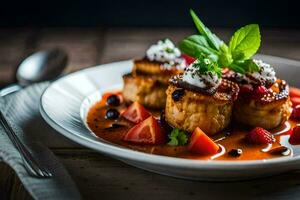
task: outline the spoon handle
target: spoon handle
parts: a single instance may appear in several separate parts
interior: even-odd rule
[[[12,84],[0,90],[0,96],[2,97],[7,95],[18,91],[22,89],[23,87],[17,84]]]

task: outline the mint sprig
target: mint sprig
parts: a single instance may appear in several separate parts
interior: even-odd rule
[[[217,62],[215,62],[207,57],[200,55],[202,56],[197,57],[197,61],[193,63],[193,67],[196,68],[196,72],[200,74],[208,74],[206,73],[211,72],[213,74],[218,74],[216,75],[220,78],[222,74],[221,72],[221,68],[219,66]]]
[[[179,42],[178,46],[181,50],[182,51],[191,56],[195,58],[196,58],[202,55],[206,55],[206,56],[211,58],[212,60],[217,61],[218,59],[218,50],[216,50],[210,46],[207,40],[204,36],[200,35],[192,35]]]
[[[251,24],[243,27],[237,30],[231,38],[229,44],[229,50],[234,60],[245,60],[250,58],[256,53],[259,48],[261,41],[259,27],[257,24]]]
[[[193,35],[189,36],[181,41],[178,45],[181,51],[188,55],[196,58],[200,56],[200,55],[204,55],[217,62],[219,66],[223,67],[227,67],[235,71],[243,74],[249,72],[258,71],[259,67],[254,63],[251,57],[256,53],[260,46],[261,38],[258,24],[251,24],[243,27],[237,30],[233,35],[230,40],[229,45],[227,45],[207,28],[203,23],[198,17],[193,10],[189,10],[196,27],[199,32],[199,35]]]
[[[208,42],[211,46],[213,48],[216,50],[219,50],[221,44],[223,44],[223,41],[222,41],[206,27],[198,17],[192,9],[190,9],[190,13],[194,22],[194,23],[200,34],[204,36],[207,40]]]
[[[188,138],[185,132],[177,128],[174,128],[170,134],[168,136],[170,140],[168,143],[168,145],[175,146],[185,145],[188,141]]]

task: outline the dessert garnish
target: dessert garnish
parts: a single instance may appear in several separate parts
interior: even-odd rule
[[[290,91],[290,96],[292,97],[296,97],[300,98],[300,89],[299,88],[291,87],[289,93]]]
[[[231,149],[228,153],[229,155],[233,157],[237,157],[241,156],[243,152],[242,149]]]
[[[178,101],[183,97],[185,92],[184,89],[179,89],[175,90],[172,94],[172,98],[174,101]]]
[[[290,144],[295,145],[299,145],[300,143],[300,124],[299,124],[293,128],[292,133],[290,136],[289,141]]]
[[[146,54],[147,58],[151,61],[155,61],[164,63],[162,66],[167,69],[170,69],[175,66],[178,68],[183,69],[186,67],[185,61],[181,56],[181,51],[176,47],[175,46],[171,40],[167,39],[163,40],[161,40],[157,42],[158,43],[153,45],[147,50]]]
[[[168,145],[175,146],[185,145],[188,141],[187,133],[177,128],[174,128],[170,134],[168,136],[170,140],[168,143]]]
[[[219,149],[219,146],[208,136],[198,127],[194,130],[194,131],[190,139],[190,141],[188,147],[188,148],[191,152],[203,155],[212,155],[217,153]]]
[[[291,113],[291,118],[295,120],[300,120],[300,105],[296,105],[298,106],[293,107],[292,114]]]
[[[190,13],[194,22],[194,23],[200,34],[194,35],[189,36],[183,40],[179,43],[179,47],[181,51],[190,56],[197,58],[199,55],[204,54],[213,60],[218,62],[219,66],[225,67],[230,69],[242,75],[247,74],[252,74],[254,78],[258,78],[258,80],[273,80],[275,76],[275,73],[271,66],[258,60],[252,59],[252,56],[256,53],[259,48],[261,40],[260,35],[259,27],[257,24],[253,24],[247,25],[237,30],[232,36],[228,45],[226,44],[208,29],[202,22],[198,17],[193,10],[190,10]]]
[[[120,114],[119,111],[113,108],[111,108],[107,110],[106,115],[106,119],[111,119],[109,120],[117,119],[118,118]]]
[[[205,58],[204,56],[200,56],[200,57],[186,68],[184,73],[183,76],[183,81],[191,85],[204,89],[215,88],[219,86],[221,82],[221,70],[217,63],[213,61],[209,58]]]
[[[110,95],[107,99],[106,102],[107,106],[119,106],[121,101],[120,102],[120,97],[119,99],[118,95],[112,94],[114,95]]]
[[[275,138],[274,137],[271,133],[264,129],[260,127],[256,127],[247,134],[245,138],[248,143],[253,144],[270,144],[275,142]]]
[[[128,120],[134,123],[138,123],[144,120],[150,116],[152,115],[142,106],[142,105],[137,102],[133,102],[122,114],[122,118],[123,117]]]
[[[295,108],[298,106],[300,106],[300,89],[292,87],[291,87],[289,92],[291,99],[291,101],[293,105],[294,110],[295,110],[294,117],[298,116],[299,117],[296,117],[300,119],[300,114],[299,110],[298,112],[296,111],[300,109],[300,108]],[[297,113],[299,114],[296,114]]]
[[[144,144],[164,144],[165,142],[165,134],[163,130],[160,126],[157,120],[152,116],[151,116],[139,123],[130,129],[124,136],[123,140],[128,142]]]

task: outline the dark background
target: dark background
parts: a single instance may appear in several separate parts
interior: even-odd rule
[[[188,12],[189,8],[193,8],[208,26],[228,27],[235,27],[250,23],[258,23],[262,26],[266,27],[285,28],[300,28],[300,7],[296,0],[269,1],[257,0],[223,0],[160,0],[108,0],[104,1],[100,0],[73,1],[67,0],[23,1],[9,0],[1,1],[0,12],[0,26],[4,27],[27,26],[36,26],[40,27],[51,26],[130,26],[136,27],[141,26],[191,26],[192,24]]]

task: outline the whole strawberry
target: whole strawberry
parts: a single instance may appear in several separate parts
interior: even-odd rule
[[[300,120],[300,105],[298,105],[294,107],[292,112],[291,119],[298,120]]]
[[[256,127],[247,134],[245,138],[248,143],[253,144],[270,144],[275,142],[276,141],[274,137],[271,133],[264,129],[260,127]]]
[[[289,140],[290,144],[297,145],[299,145],[300,143],[300,124],[299,124],[293,128],[292,133],[290,136]]]

